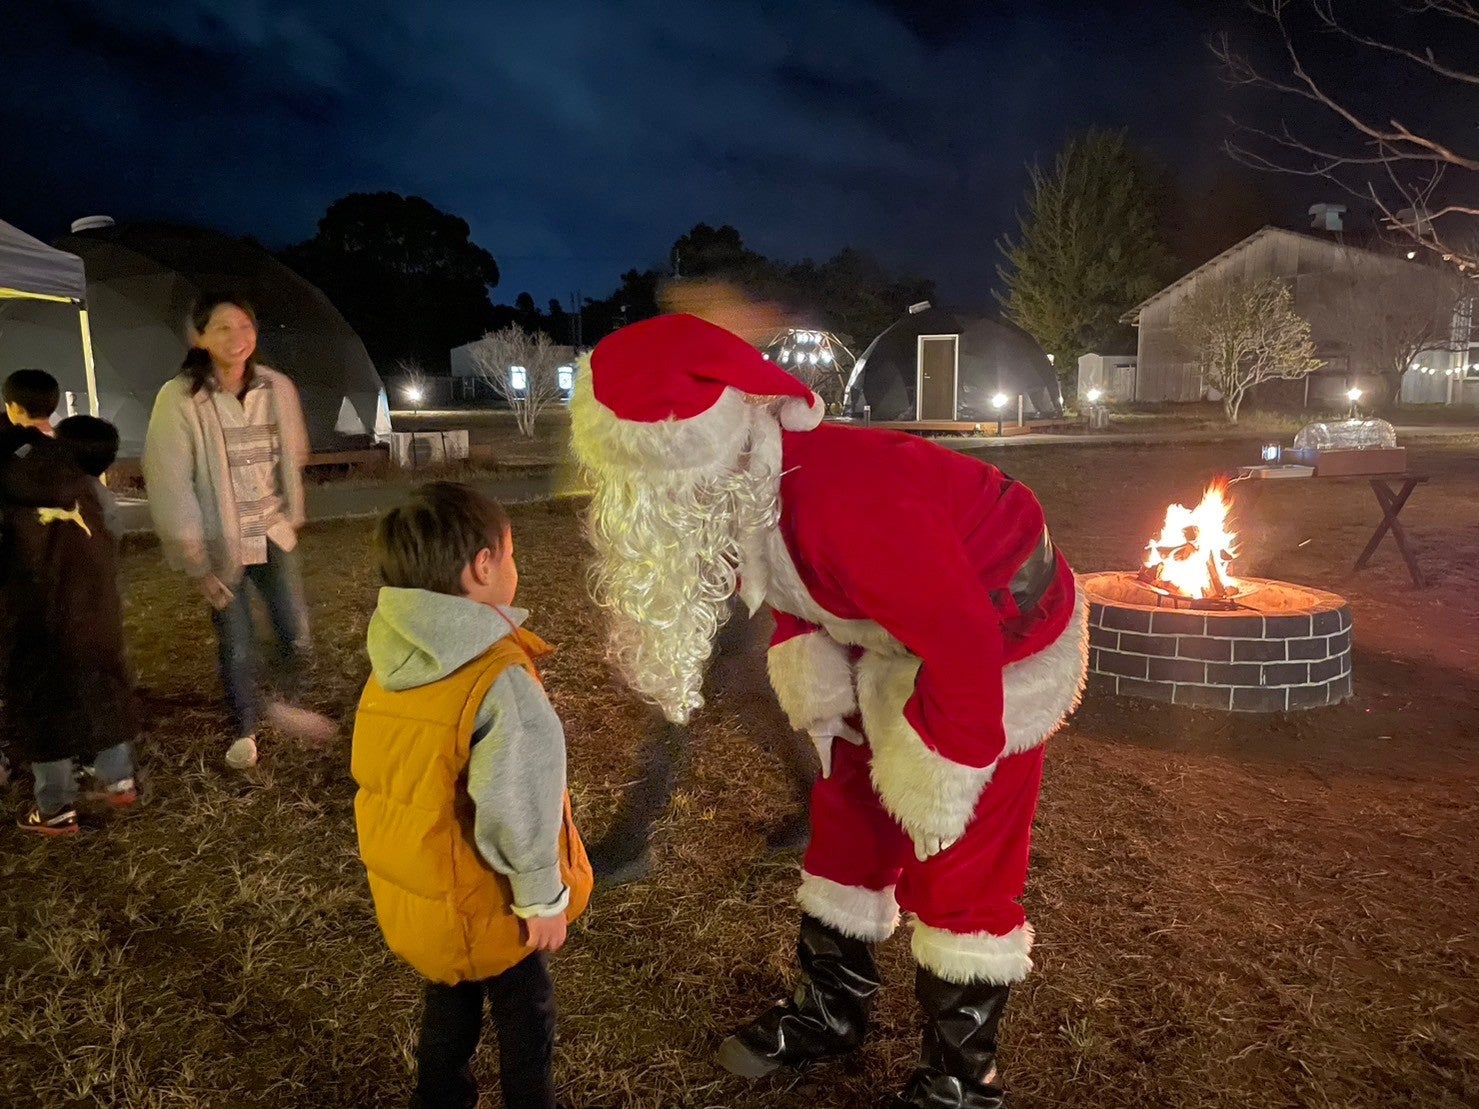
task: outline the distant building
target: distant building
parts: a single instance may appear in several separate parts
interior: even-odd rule
[[[1097,395],[1092,399],[1106,403],[1134,401],[1137,389],[1137,355],[1112,355],[1090,353],[1080,356],[1078,363],[1077,396],[1080,409],[1090,402],[1089,392],[1097,390]]]
[[[1470,347],[1473,299],[1462,297],[1452,273],[1423,254],[1367,236],[1346,233],[1342,226],[1343,205],[1313,205],[1313,229],[1307,233],[1266,226],[1135,306],[1123,319],[1138,328],[1138,348],[1132,395],[1117,399],[1144,402],[1204,400],[1209,391],[1195,353],[1186,349],[1176,333],[1178,313],[1188,298],[1212,282],[1235,278],[1250,281],[1281,277],[1292,285],[1295,310],[1310,323],[1317,356],[1327,364],[1305,381],[1267,383],[1262,389],[1292,405],[1331,406],[1352,386],[1378,390],[1379,356],[1357,336],[1366,322],[1352,319],[1363,305],[1381,304],[1384,289],[1411,305],[1419,302],[1436,315],[1445,342],[1417,354],[1403,381],[1401,399],[1407,403],[1479,403],[1479,347]]]

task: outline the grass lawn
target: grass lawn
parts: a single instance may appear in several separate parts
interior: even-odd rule
[[[1465,1106],[1479,1104],[1479,804],[1479,461],[1472,448],[1422,444],[1412,464],[1434,475],[1403,516],[1434,587],[1415,593],[1390,545],[1358,576],[1348,569],[1379,516],[1362,484],[1272,490],[1243,524],[1243,572],[1335,588],[1353,598],[1357,650],[1355,703],[1287,718],[1229,716],[1093,696],[1049,749],[1027,905],[1038,931],[1037,973],[1017,991],[1004,1027],[1003,1069],[1015,1107]],[[143,545],[126,558],[129,634],[146,699],[145,800],[139,811],[63,843],[0,833],[0,1105],[356,1107],[405,1104],[419,983],[383,949],[354,847],[347,732],[366,667],[361,637],[376,594],[366,555],[368,521],[313,526],[304,538],[317,641],[316,702],[346,725],[338,743],[318,751],[267,738],[254,776],[231,775],[220,763],[226,735],[208,618],[192,593]],[[786,990],[794,941],[796,860],[766,857],[762,833],[788,811],[783,776],[742,697],[705,711],[683,787],[656,838],[651,878],[599,896],[554,964],[562,1010],[557,1077],[569,1106],[863,1108],[904,1081],[917,1045],[906,935],[882,947],[885,987],[872,1040],[854,1060],[747,1086],[709,1061],[723,1033]],[[608,677],[601,661],[597,618],[584,593],[577,503],[517,507],[523,602],[535,611],[530,626],[559,646],[545,677],[569,733],[573,803],[589,842],[604,828],[651,717]],[[1249,445],[1022,448],[996,458],[1040,493],[1057,538],[1079,570],[1131,567],[1169,500],[1195,497],[1212,472],[1249,458]],[[497,1104],[492,1054],[478,1058],[488,1104]],[[24,777],[1,795],[18,812],[30,783]]]

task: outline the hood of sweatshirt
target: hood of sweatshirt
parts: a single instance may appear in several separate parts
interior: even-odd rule
[[[368,630],[367,648],[376,679],[388,691],[403,691],[438,681],[479,656],[526,621],[527,611],[516,608],[495,609],[469,599],[418,589],[382,587]]]

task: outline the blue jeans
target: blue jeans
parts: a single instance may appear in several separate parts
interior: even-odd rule
[[[276,684],[284,695],[292,697],[309,644],[308,622],[301,577],[301,564],[297,550],[288,553],[269,541],[267,563],[245,567],[242,581],[236,586],[233,599],[224,609],[211,611],[217,636],[219,670],[235,732],[234,737],[255,736],[261,711],[257,683],[256,638],[251,600],[253,590],[261,597],[267,609],[276,644],[277,664]]]
[[[75,762],[72,758],[32,764],[34,783],[34,799],[41,814],[50,815],[75,804],[77,792]],[[134,776],[134,764],[132,744],[124,742],[99,752],[93,762],[93,772],[99,784],[105,788]]]

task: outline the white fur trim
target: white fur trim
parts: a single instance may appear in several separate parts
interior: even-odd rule
[[[794,728],[807,732],[817,722],[850,715],[857,708],[852,666],[847,648],[833,640],[822,631],[792,637],[770,648],[767,654],[767,666],[771,683],[780,704]]]
[[[898,925],[899,911],[893,887],[877,890],[848,886],[803,871],[801,885],[795,897],[805,912],[852,938],[873,942],[882,942],[892,935]]]
[[[884,807],[910,831],[935,834],[945,838],[959,837],[969,822],[982,791],[993,776],[995,764],[979,769],[949,760],[929,747],[902,714],[913,692],[920,664],[916,657],[892,658],[867,651],[858,668],[858,697],[868,740],[873,749],[872,778]],[[1087,598],[1077,589],[1073,611],[1065,631],[1045,649],[1004,667],[1003,680],[1005,745],[1000,758],[1040,747],[1079,704],[1086,679],[1088,643]]]
[[[1025,923],[1006,935],[997,935],[987,932],[965,934],[953,933],[931,927],[916,920],[913,924],[912,949],[917,964],[943,979],[957,984],[986,983],[1010,985],[1024,980],[1033,969],[1030,955],[1035,933],[1030,923]]]
[[[813,391],[806,400],[794,397],[781,401],[778,414],[781,426],[790,431],[801,432],[812,430],[821,423],[825,415],[825,405],[819,395]]]
[[[871,776],[874,788],[885,808],[912,834],[934,834],[944,839],[957,839],[963,834],[982,792],[994,773],[995,764],[980,769],[954,762],[930,749],[904,716],[904,709],[913,692],[921,662],[916,656],[892,657],[866,651],[858,667],[858,697],[867,738],[872,749]]]
[[[572,445],[578,459],[592,470],[634,472],[660,477],[679,471],[687,483],[696,477],[729,469],[737,463],[748,441],[754,409],[740,391],[727,387],[711,407],[694,417],[650,422],[623,420],[594,396],[589,357],[582,360],[571,401]]]
[[[1083,590],[1076,588],[1072,615],[1063,633],[1047,647],[1006,667],[1003,674],[1004,700],[1005,756],[1032,749],[1045,742],[1079,705],[1085,685],[1088,666],[1088,602]]]

